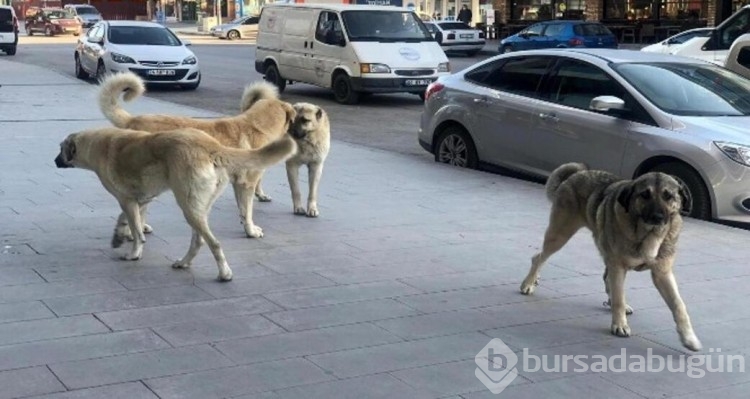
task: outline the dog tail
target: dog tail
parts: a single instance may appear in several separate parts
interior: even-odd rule
[[[547,198],[551,200],[554,198],[554,195],[562,183],[568,179],[571,176],[580,171],[588,170],[588,167],[582,163],[566,163],[555,169],[549,177],[545,185]]]
[[[122,95],[124,101],[128,102],[142,95],[145,91],[145,86],[141,78],[131,72],[124,72],[110,75],[101,82],[99,94],[99,105],[102,112],[116,127],[122,128],[126,128],[132,117],[127,111],[122,108],[119,102],[120,95]]]
[[[290,135],[285,135],[280,139],[272,142],[258,149],[249,150],[226,147],[215,160],[216,164],[223,166],[231,170],[264,169],[289,158],[295,154],[297,150],[297,145]]]
[[[279,93],[278,88],[274,85],[265,81],[261,80],[246,86],[243,93],[240,106],[241,107],[240,112],[244,112],[250,108],[258,101],[264,99],[279,99]]]

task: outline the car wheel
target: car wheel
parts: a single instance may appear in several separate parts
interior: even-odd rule
[[[276,85],[280,93],[284,90],[286,85],[286,81],[282,78],[277,67],[273,62],[266,67],[264,74],[265,80],[272,84]]]
[[[346,73],[340,72],[334,76],[332,84],[335,99],[338,103],[351,105],[356,104],[359,100],[359,94],[353,89],[350,78]]]
[[[481,50],[470,50],[472,51],[467,51],[467,55],[470,57],[473,57],[477,55],[480,51]]]
[[[26,31],[27,36],[33,36],[33,30],[31,28],[27,28]]]
[[[13,47],[9,47],[5,48],[5,51],[7,55],[12,56],[16,54],[17,47],[15,46],[11,46]]]
[[[46,27],[44,31],[44,34],[47,36],[53,36],[53,32],[51,28],[50,27]]]
[[[512,47],[509,45],[504,45],[501,50],[501,53],[505,53],[503,54],[509,53],[513,51]]]
[[[77,53],[75,56],[75,73],[77,78],[80,79],[88,79],[89,77],[88,73],[82,68],[80,61],[80,58]]]
[[[445,128],[437,137],[435,149],[435,161],[461,167],[476,169],[478,164],[478,158],[475,146],[470,136],[462,127],[456,125],[452,125]]]
[[[97,67],[96,78],[99,81],[103,80],[106,76],[107,75],[107,71],[103,61],[99,60]]]
[[[227,39],[231,40],[235,40],[240,38],[240,36],[239,32],[235,30],[232,30],[227,33]]]
[[[681,215],[698,219],[707,220],[711,220],[711,202],[709,193],[700,175],[692,168],[684,164],[676,162],[671,162],[656,166],[650,171],[657,172],[662,172],[673,176],[681,186],[684,193]]]

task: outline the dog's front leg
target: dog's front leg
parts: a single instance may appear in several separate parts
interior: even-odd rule
[[[287,177],[292,195],[293,207],[293,213],[297,215],[305,215],[306,211],[302,204],[301,194],[300,190],[298,177],[300,164],[296,162],[286,161],[286,167]]]
[[[693,351],[698,351],[702,348],[702,344],[695,334],[685,305],[679,293],[676,281],[672,269],[671,260],[659,267],[654,267],[651,274],[654,284],[672,312],[674,320],[683,346]]]
[[[323,165],[322,161],[308,164],[308,174],[309,188],[307,210],[307,217],[316,217],[320,215],[317,207],[318,189],[319,183],[322,175]]]
[[[137,260],[141,258],[143,249],[143,245],[145,242],[145,236],[143,232],[143,227],[141,219],[139,206],[136,201],[121,201],[120,205],[127,218],[129,226],[131,226],[131,231],[134,237],[132,249],[128,254],[121,256],[121,259],[126,260]]]
[[[260,177],[260,173],[254,172],[246,172],[232,182],[236,200],[240,213],[241,222],[248,237],[255,238],[259,238],[263,237],[263,230],[258,226],[254,225],[252,217],[253,215],[253,196],[255,184]]]
[[[626,313],[627,309],[624,287],[627,270],[623,265],[615,263],[607,262],[607,276],[606,281],[608,285],[611,305],[612,318],[611,333],[621,337],[629,337],[631,331],[628,325]]]

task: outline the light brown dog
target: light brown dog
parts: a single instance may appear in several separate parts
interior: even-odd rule
[[[70,134],[61,144],[60,152],[55,160],[57,168],[77,167],[94,171],[104,186],[117,200],[123,212],[117,224],[129,223],[135,236],[131,251],[121,258],[125,260],[141,259],[145,237],[143,231],[143,216],[146,205],[164,191],[171,190],[193,232],[190,246],[185,256],[172,265],[176,268],[188,268],[205,239],[214,256],[219,270],[218,280],[227,281],[232,279],[232,274],[218,240],[213,236],[208,223],[209,213],[214,202],[226,186],[231,176],[248,169],[263,169],[286,159],[296,151],[296,144],[288,135],[257,150],[237,149],[224,146],[215,139],[200,130],[188,128],[156,133],[115,128],[106,128]]]
[[[633,180],[624,180],[608,172],[588,170],[584,164],[570,163],[558,167],[551,175],[546,184],[546,193],[552,204],[548,228],[545,234],[542,251],[533,256],[531,268],[521,287],[522,294],[532,294],[538,282],[541,267],[550,256],[562,248],[579,229],[586,227],[592,231],[595,242],[605,264],[604,281],[612,313],[611,333],[623,337],[629,336],[631,332],[626,316],[633,310],[626,304],[624,286],[626,273],[631,270],[639,271],[651,270],[652,281],[672,312],[682,344],[690,350],[697,351],[703,347],[694,332],[684,303],[679,293],[673,270],[677,242],[682,226],[680,211],[683,200],[687,195],[673,177],[663,173],[647,173]]]
[[[121,94],[125,101],[131,101],[144,93],[145,87],[141,78],[131,72],[112,74],[101,83],[99,98],[99,105],[104,115],[116,126],[122,128],[154,132],[190,127],[202,130],[226,146],[235,148],[256,149],[280,138],[287,132],[296,114],[291,104],[278,99],[278,89],[273,85],[263,81],[246,86],[241,102],[242,112],[237,116],[208,120],[186,117],[154,114],[133,116],[123,109],[118,101]],[[261,201],[271,199],[264,194],[260,185],[260,180],[264,170],[260,169],[232,171],[231,180],[242,223],[248,237],[258,238],[263,236],[262,228],[254,224],[252,217],[254,192]],[[129,229],[126,225],[117,227],[120,237],[126,237],[130,235]],[[146,232],[151,230],[149,226],[145,226]]]

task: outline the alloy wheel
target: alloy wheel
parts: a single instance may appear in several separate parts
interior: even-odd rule
[[[442,141],[438,150],[439,152],[439,162],[461,167],[466,167],[468,162],[468,149],[465,141],[457,135],[453,134],[448,136]]]

